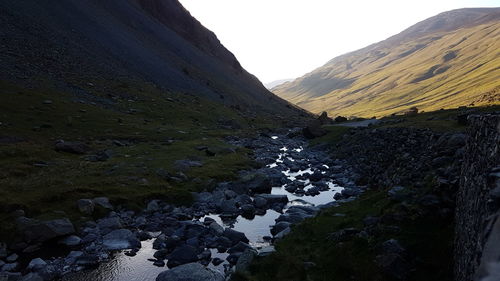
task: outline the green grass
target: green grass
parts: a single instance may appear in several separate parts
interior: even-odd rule
[[[238,276],[236,280],[257,280],[261,281],[274,280],[322,280],[357,280],[361,281],[390,280],[390,278],[383,274],[374,261],[378,252],[377,248],[384,241],[391,239],[397,239],[411,254],[415,255],[417,271],[411,275],[410,280],[429,280],[429,276],[436,280],[452,280],[452,267],[451,263],[453,228],[449,221],[439,219],[433,214],[422,216],[410,215],[400,224],[401,232],[394,233],[383,228],[378,229],[380,234],[369,239],[355,237],[345,242],[336,243],[327,239],[329,234],[349,227],[362,228],[362,219],[368,216],[381,216],[398,211],[402,207],[386,199],[385,191],[370,191],[358,200],[325,211],[315,218],[309,219],[293,228],[293,232],[277,244],[277,252],[268,257],[259,259],[253,264],[250,276]],[[309,269],[304,268],[304,262],[312,262],[317,265]],[[335,216],[342,213],[346,216]]]
[[[280,121],[266,116],[247,116],[242,111],[190,95],[162,91],[146,83],[109,81],[94,81],[92,85],[80,85],[88,94],[79,96],[48,86],[29,90],[0,80],[0,137],[16,137],[24,140],[16,143],[0,143],[0,218],[3,222],[0,228],[0,240],[7,240],[14,235],[11,212],[18,209],[24,209],[28,216],[42,218],[67,216],[76,222],[83,220],[76,207],[76,199],[103,196],[109,197],[113,204],[136,209],[143,207],[149,199],[162,199],[177,204],[188,204],[191,200],[190,192],[211,189],[215,181],[235,179],[239,170],[251,168],[254,164],[248,156],[249,150],[233,148],[223,140],[228,136],[245,136],[255,134],[256,130],[283,126]],[[113,157],[104,162],[90,162],[85,160],[85,156],[56,152],[54,148],[55,140],[82,141],[92,148],[90,154],[107,149],[113,150]],[[177,174],[173,162],[183,159],[193,159],[203,163],[203,167],[193,167],[184,173],[189,177],[187,182],[166,181],[161,173]],[[218,152],[215,156],[209,156],[203,151],[198,151],[197,146],[206,146]],[[228,122],[237,125],[238,129],[225,128],[220,125]],[[129,145],[117,147],[112,140],[119,140]],[[47,167],[36,167],[36,163],[46,163]],[[175,140],[170,145],[166,140]],[[103,103],[104,99],[112,103]]]

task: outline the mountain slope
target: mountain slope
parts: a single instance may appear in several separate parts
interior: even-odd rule
[[[264,84],[267,89],[271,89],[284,83],[287,82],[293,81],[295,79],[279,79],[281,80],[277,80],[267,83]]]
[[[341,115],[367,117],[388,115],[401,112],[415,106],[421,110],[427,111],[466,105],[480,105],[500,103],[500,39],[500,8],[463,9],[446,12],[425,20],[386,40],[369,46],[363,49],[334,58],[323,66],[291,82],[286,83],[273,89],[275,94],[315,113],[326,111],[333,115]]]
[[[97,80],[135,79],[153,83],[166,90],[177,92],[185,92],[226,104],[259,111],[289,111],[286,104],[267,91],[259,81],[243,69],[233,54],[223,47],[215,35],[204,27],[186,11],[177,0],[134,0],[88,1],[66,0],[55,5],[49,1],[21,1],[7,0],[0,3],[1,44],[0,49],[1,79],[20,82],[33,82],[34,77],[58,83],[64,86],[84,88],[87,83],[77,83],[84,79],[98,86],[102,86]]]

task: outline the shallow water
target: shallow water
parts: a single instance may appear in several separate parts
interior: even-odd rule
[[[87,270],[76,273],[69,274],[62,279],[65,281],[135,281],[154,281],[158,274],[168,269],[167,267],[158,267],[153,265],[148,259],[153,257],[155,251],[152,247],[152,240],[142,242],[142,247],[135,257],[128,257],[123,252],[117,253],[111,261],[101,264],[98,268],[91,270]],[[271,236],[270,227],[275,224],[275,221],[281,214],[273,210],[267,210],[265,215],[249,219],[240,216],[233,220],[228,221],[224,221],[216,214],[206,216],[212,218],[225,227],[232,228],[245,234],[249,240],[251,245],[256,248],[261,248],[269,245],[270,241],[265,241],[262,237]],[[284,186],[272,188],[272,194],[287,195],[290,202],[289,202],[283,211],[284,213],[288,207],[295,205],[319,205],[328,203],[334,201],[333,196],[342,190],[341,186],[328,182],[330,189],[315,196],[299,196],[286,191]],[[217,267],[210,263],[209,267],[223,272],[226,262],[227,253],[218,253],[216,249],[212,249],[212,257],[218,257],[226,261]],[[279,156],[275,163],[268,165],[271,168],[277,167],[278,164],[283,162],[283,157],[288,157],[287,152],[289,148],[283,147]],[[296,176],[301,175],[308,172],[312,173],[311,169],[307,169],[295,173],[283,172],[289,179],[294,180]],[[290,149],[300,154],[303,149],[303,147]],[[302,180],[307,185],[305,190],[312,186],[308,180]]]

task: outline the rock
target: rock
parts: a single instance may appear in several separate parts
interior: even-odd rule
[[[286,228],[280,232],[275,235],[274,238],[277,239],[282,239],[287,235],[291,233],[291,229],[292,228],[288,227]]]
[[[93,267],[98,265],[99,263],[99,256],[96,254],[84,254],[76,258],[76,265],[86,267]]]
[[[338,123],[345,122],[348,120],[346,117],[340,116],[338,116],[333,120]]]
[[[172,268],[181,265],[190,263],[195,262],[198,260],[197,252],[196,248],[193,247],[188,245],[182,245],[178,247],[170,254],[167,264],[169,268]]]
[[[44,280],[41,276],[36,273],[29,273],[21,278],[20,281],[44,281]]]
[[[158,203],[158,200],[153,200],[149,202],[146,208],[146,212],[151,213],[152,213],[156,212],[160,210],[160,207]]]
[[[252,174],[244,177],[244,179],[242,179],[241,184],[245,186],[247,188],[253,193],[270,193],[272,188],[272,185],[270,180],[265,174],[259,173],[255,173],[257,174]]]
[[[255,197],[254,200],[254,204],[256,208],[263,209],[267,206],[267,200],[265,198],[261,197]]]
[[[461,147],[465,145],[467,140],[467,136],[466,135],[462,133],[452,135],[448,140],[447,143],[448,146],[456,148],[457,147]]]
[[[250,204],[246,204],[246,205],[241,206],[242,215],[245,217],[250,217],[250,218],[255,216],[255,208],[254,206]]]
[[[394,239],[390,239],[382,243],[381,248],[382,252],[385,253],[391,253],[403,255],[406,251],[399,243],[398,241]]]
[[[64,245],[66,246],[73,247],[81,244],[82,243],[82,239],[79,237],[75,235],[71,235],[58,241],[58,244]]]
[[[409,196],[408,191],[405,187],[401,186],[395,186],[388,191],[388,195],[390,199],[397,201],[401,201],[399,202],[406,200]]]
[[[109,201],[110,200],[106,197],[97,197],[99,198],[95,198],[92,200],[94,203],[94,204],[103,208],[111,210],[113,209],[113,207]]]
[[[236,205],[236,201],[233,199],[229,200],[225,200],[221,203],[220,210],[221,208],[221,213],[225,214],[236,215],[239,213],[239,210]]]
[[[13,254],[9,256],[5,259],[6,262],[11,263],[17,261],[17,260],[19,257],[18,255],[14,253],[15,254]]]
[[[214,221],[215,222],[213,222],[209,225],[209,229],[213,231],[214,233],[218,235],[222,235],[224,231],[224,228],[218,224],[218,223]]]
[[[13,262],[15,263],[7,263],[4,265],[2,267],[0,271],[14,272],[19,270],[20,268],[20,264],[17,262]]]
[[[322,125],[321,122],[319,120],[315,120],[311,122],[310,122],[307,127],[305,127],[302,131],[303,134],[305,138],[311,139],[325,135],[328,132],[320,126]]]
[[[288,203],[288,199],[287,195],[283,195],[265,194],[259,194],[254,197],[256,198],[261,198],[265,199],[268,205],[271,205],[277,203],[284,203],[284,204]]]
[[[64,140],[60,140],[56,142],[55,146],[55,150],[59,152],[65,152],[75,154],[84,154],[90,150],[90,148],[85,144],[81,142],[65,142]]]
[[[4,243],[0,243],[0,259],[7,257],[8,255],[7,245]]]
[[[410,266],[400,255],[392,253],[384,254],[376,256],[376,262],[379,267],[381,267],[384,272],[388,275],[399,280],[405,280],[409,274],[411,270]]]
[[[223,236],[227,238],[231,241],[233,245],[237,244],[238,242],[242,242],[249,243],[249,241],[247,237],[246,237],[244,233],[236,231],[228,228],[224,230],[223,235]]]
[[[200,264],[196,263],[190,263],[188,264],[182,265],[161,273],[156,279],[156,281],[223,281],[225,280],[224,276],[220,273],[216,271],[206,268]]]
[[[201,167],[204,165],[201,163],[202,162],[185,159],[183,160],[176,160],[174,163],[174,169],[181,172],[186,172],[192,168],[193,167]]]
[[[141,243],[137,237],[128,229],[119,229],[111,232],[107,234],[103,237],[103,247],[108,250],[121,250],[126,249],[141,248]]]
[[[19,231],[23,234],[24,239],[28,242],[44,242],[49,240],[55,238],[72,234],[76,231],[75,230],[73,224],[67,218],[59,219],[48,221],[41,221],[25,218],[27,217],[19,217],[16,221]]]
[[[330,124],[334,121],[330,118],[329,119],[327,112],[322,112],[322,113],[318,118],[317,120],[319,121],[321,125],[325,125]]]
[[[223,263],[225,261],[219,258],[215,258],[213,259],[212,260],[212,264],[216,266],[217,266]]]
[[[77,205],[80,212],[86,215],[91,215],[94,211],[95,205],[93,201],[89,199],[81,199],[77,201]]]
[[[275,252],[276,250],[274,246],[268,246],[263,248],[258,251],[258,256],[260,257],[264,257],[269,255]]]
[[[254,259],[257,255],[257,253],[254,249],[248,248],[243,253],[238,259],[236,264],[235,269],[236,272],[243,273],[248,272],[250,266]]]
[[[105,233],[109,232],[109,231],[123,228],[122,222],[121,221],[119,217],[107,217],[109,218],[104,218],[100,220],[99,220],[97,224],[100,229]]]
[[[239,243],[229,249],[228,252],[229,254],[239,252],[243,252],[247,249],[252,249],[252,248],[249,244],[242,242],[237,242]]]
[[[287,228],[289,228],[291,225],[291,223],[285,221],[281,221],[272,226],[271,231],[270,231],[272,235],[275,235],[279,233]]]

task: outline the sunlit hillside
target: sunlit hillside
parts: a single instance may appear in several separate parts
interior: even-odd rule
[[[462,9],[441,14],[420,23],[389,39],[360,50],[335,58],[325,65],[302,77],[274,88],[274,93],[306,109],[316,113],[326,111],[332,116],[341,115],[367,117],[378,117],[401,112],[415,106],[421,111],[429,111],[462,106],[477,106],[500,103],[500,9]]]

